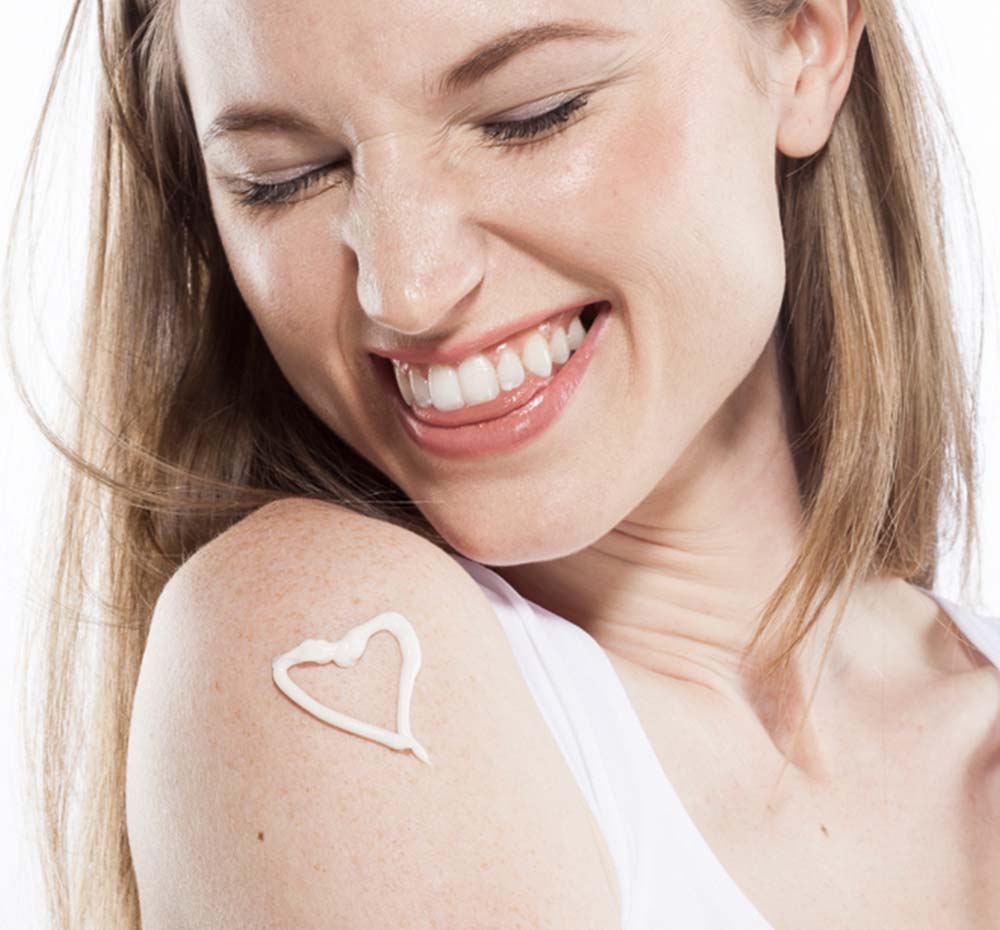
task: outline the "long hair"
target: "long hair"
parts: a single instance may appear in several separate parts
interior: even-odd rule
[[[172,0],[96,0],[93,10],[100,56],[86,277],[71,383],[76,401],[56,426],[47,423],[28,395],[6,330],[11,368],[25,407],[67,467],[49,498],[56,544],[36,558],[47,593],[42,611],[25,625],[21,718],[47,906],[58,930],[98,926],[140,930],[139,902],[126,831],[125,766],[132,700],[154,605],[169,576],[198,548],[261,504],[290,496],[329,501],[406,528],[455,553],[401,489],[347,445],[312,413],[284,379],[234,284],[213,218],[196,133],[174,42]],[[861,39],[851,85],[826,147],[809,159],[777,158],[776,173],[786,251],[787,284],[779,318],[781,363],[799,425],[792,436],[805,519],[802,551],[760,616],[751,654],[780,614],[777,674],[837,590],[873,573],[888,573],[929,588],[934,584],[944,519],[964,525],[963,585],[977,538],[974,380],[963,368],[949,271],[940,168],[946,140],[957,148],[938,96],[923,85],[892,0],[864,0],[868,25]],[[17,198],[15,229],[25,203],[63,65],[92,5],[75,0]],[[804,0],[726,0],[751,29],[780,24],[799,10]]]

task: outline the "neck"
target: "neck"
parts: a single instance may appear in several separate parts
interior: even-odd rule
[[[795,467],[788,438],[787,399],[782,396],[773,344],[768,353],[655,488],[618,524],[587,547],[561,558],[495,569],[525,597],[581,626],[608,652],[654,675],[695,683],[750,711],[776,737],[777,724],[772,717],[777,695],[763,686],[758,673],[771,654],[763,649],[759,661],[748,666],[743,660],[762,608],[791,565],[801,546],[803,518]],[[843,601],[846,609],[826,666],[834,676],[886,674],[883,659],[886,627],[880,620],[890,602],[928,611],[927,598],[920,609],[913,589],[901,581],[872,579],[858,587],[849,598],[835,595],[795,654],[788,678],[777,685],[786,707],[799,708],[818,671],[821,653],[836,607]],[[789,606],[771,630],[788,618]],[[916,643],[905,657],[915,661]],[[903,654],[895,651],[892,661],[903,661]]]

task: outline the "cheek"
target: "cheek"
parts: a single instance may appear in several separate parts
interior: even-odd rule
[[[218,224],[235,283],[275,361],[294,391],[321,420],[370,458],[374,451],[364,446],[364,424],[365,380],[371,373],[360,366],[351,336],[352,316],[341,309],[356,306],[347,288],[353,287],[353,269],[348,263],[348,252],[334,247],[328,231],[324,234],[318,210],[308,217],[304,210],[296,220],[274,223],[249,222],[232,213]]]
[[[663,80],[627,97],[631,102],[602,139],[568,158],[562,185],[546,208],[555,213],[558,204],[573,201],[572,222],[563,222],[565,241],[573,242],[579,259],[621,289],[629,305],[627,333],[634,359],[627,376],[645,382],[643,394],[671,398],[677,412],[687,411],[692,428],[712,414],[752,368],[767,344],[780,309],[785,277],[784,250],[774,178],[774,151],[764,106],[729,62],[688,62],[683,81]]]
[[[692,61],[606,95],[595,99],[594,110],[556,141],[557,156],[542,151],[511,171],[489,202],[504,203],[505,223],[540,254],[555,257],[570,277],[590,273],[634,299],[670,300],[674,313],[689,315],[692,327],[723,313],[731,326],[757,328],[756,312],[770,316],[783,282],[783,248],[773,172],[773,144],[768,140],[765,107],[754,97],[729,58],[714,62]]]
[[[663,472],[713,419],[755,367],[766,347],[779,314],[785,279],[784,250],[774,179],[774,153],[766,111],[733,71],[724,72],[720,62],[688,63],[684,81],[668,79],[633,95],[603,143],[582,154],[589,172],[588,188],[575,193],[578,256],[620,290],[629,307],[622,330],[627,346],[611,379],[622,385],[624,411],[634,418],[628,432],[647,436],[649,481]],[[585,177],[583,170],[565,177]]]
[[[295,309],[301,306],[302,290],[307,284],[310,264],[301,246],[302,236],[297,224],[285,223],[255,225],[229,215],[219,225],[231,271],[242,296],[267,341],[281,345],[307,340],[312,329],[322,325],[322,317]]]
[[[350,344],[345,339],[346,316],[338,308],[355,306],[349,291],[352,279],[346,251],[335,248],[329,232],[320,228],[322,211],[299,208],[299,217],[279,219],[276,223],[244,218],[230,208],[219,219],[220,232],[234,280],[267,345],[291,385],[311,403],[327,376],[321,369],[327,363],[338,369],[343,367],[330,357],[336,347]]]

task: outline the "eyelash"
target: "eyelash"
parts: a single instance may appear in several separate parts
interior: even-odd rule
[[[587,104],[590,91],[576,96],[541,114],[526,119],[485,124],[481,127],[489,138],[502,143],[512,138],[533,139],[553,126],[565,123],[573,113]],[[336,165],[327,165],[288,181],[272,184],[248,182],[242,190],[237,191],[239,204],[250,208],[282,205],[290,202],[293,196],[336,168]],[[557,132],[548,134],[545,141],[555,136]]]

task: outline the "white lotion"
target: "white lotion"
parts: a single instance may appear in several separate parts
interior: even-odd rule
[[[280,690],[301,707],[327,723],[353,734],[370,739],[397,750],[409,749],[422,761],[431,766],[427,752],[413,737],[410,725],[410,703],[414,682],[421,664],[421,651],[416,633],[409,621],[400,613],[388,610],[353,628],[336,642],[307,639],[291,650],[272,660],[273,679]],[[403,656],[398,691],[396,730],[389,730],[369,724],[334,710],[315,700],[289,678],[288,668],[308,661],[323,664],[333,663],[342,668],[352,667],[365,652],[369,639],[379,631],[389,631],[398,641]]]

